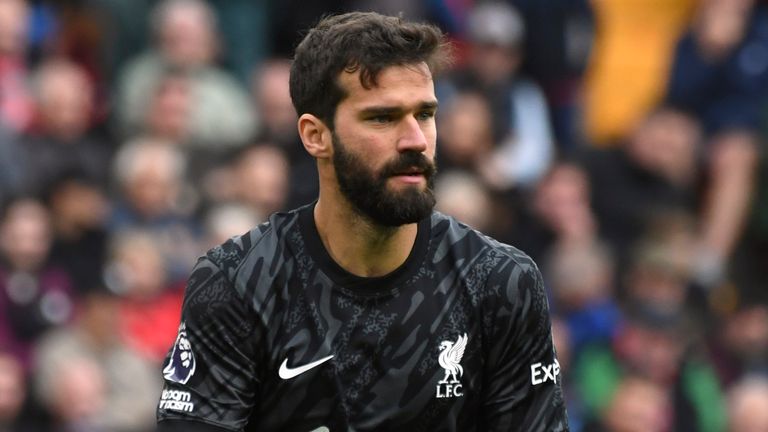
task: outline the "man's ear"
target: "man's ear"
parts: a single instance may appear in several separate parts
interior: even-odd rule
[[[322,120],[311,114],[305,113],[300,116],[298,120],[298,128],[300,137],[305,148],[308,153],[315,158],[320,159],[332,157],[332,140],[331,131]]]

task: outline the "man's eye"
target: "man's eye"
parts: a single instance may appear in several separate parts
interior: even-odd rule
[[[385,124],[383,123],[388,123],[392,121],[392,116],[388,115],[375,115],[377,116],[370,117],[369,120],[370,121],[374,123]]]
[[[417,114],[417,116],[416,116],[418,120],[428,120],[434,117],[436,112],[432,111],[422,111]]]

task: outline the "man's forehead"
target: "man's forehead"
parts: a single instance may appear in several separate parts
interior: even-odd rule
[[[359,69],[352,72],[343,71],[339,78],[339,83],[345,91],[347,100],[356,100],[367,99],[371,97],[392,98],[394,102],[405,97],[409,99],[429,99],[424,101],[435,101],[434,90],[434,84],[431,72],[425,63],[390,66],[382,69],[377,76],[375,84],[366,89],[361,81]]]

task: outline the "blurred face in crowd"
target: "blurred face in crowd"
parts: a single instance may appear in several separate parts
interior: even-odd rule
[[[290,61],[286,60],[274,60],[266,62],[254,76],[253,93],[256,98],[256,103],[262,116],[263,125],[270,134],[276,139],[293,140],[297,137],[296,123],[297,115],[292,103],[289,91]]]
[[[42,204],[30,199],[16,202],[10,206],[0,228],[0,245],[5,258],[16,271],[36,271],[46,260],[52,241],[49,212]]]
[[[182,180],[175,161],[177,154],[174,149],[165,144],[155,144],[141,145],[138,149],[131,164],[130,174],[123,180],[125,193],[132,207],[142,215],[146,217],[164,214],[172,210],[178,196]]]
[[[436,180],[435,191],[438,210],[444,213],[455,217],[460,221],[482,232],[489,228],[493,212],[491,200],[488,192],[480,181],[473,175],[456,172],[445,172]]]
[[[725,342],[730,351],[738,356],[742,361],[749,362],[761,359],[768,350],[768,308],[761,305],[756,305],[738,311],[728,318],[724,331]]]
[[[653,114],[642,123],[632,136],[627,146],[628,153],[640,166],[665,178],[674,183],[686,183],[691,180],[695,170],[696,147],[700,137],[699,125],[689,116],[681,112],[670,109],[664,109]]]
[[[561,164],[554,167],[538,186],[534,200],[534,206],[537,213],[551,230],[564,240],[576,240],[589,238],[594,231],[595,225],[589,201],[589,185],[587,177],[583,170],[575,165]]]
[[[149,233],[141,232],[134,232],[130,234],[126,233],[120,237],[114,252],[114,260],[122,294],[130,298],[140,300],[150,298],[162,291],[166,285],[166,273],[165,264],[157,242],[153,239]]]
[[[668,430],[668,419],[666,414],[668,403],[668,397],[659,386],[649,381],[635,377],[623,379],[618,387],[604,417],[605,430],[609,432],[662,432]]]
[[[237,235],[241,235],[249,231],[254,227],[264,221],[263,217],[251,208],[241,204],[223,204],[210,209],[206,216],[206,226],[207,248],[211,248],[224,243],[232,237]]]
[[[77,322],[79,326],[83,331],[88,343],[98,350],[102,349],[106,350],[113,346],[117,342],[121,342],[121,336],[119,332],[115,332],[114,329],[119,327],[119,298],[115,295],[108,293],[94,291],[84,296],[80,302],[79,307],[79,314]]]
[[[580,242],[558,244],[550,255],[548,264],[550,283],[558,306],[566,311],[579,311],[601,302],[610,297],[611,263],[606,252],[592,243]]]
[[[239,188],[239,198],[245,203],[259,213],[266,215],[282,210],[284,204],[287,198],[289,185],[289,166],[287,158],[281,150],[270,146],[259,146],[246,151],[238,161],[236,168],[237,183]]]
[[[676,265],[671,256],[666,260],[668,252],[663,245],[656,245],[657,251],[646,251],[644,256],[639,257],[634,262],[628,276],[628,289],[630,298],[635,302],[646,304],[669,311],[680,311],[686,299],[688,287],[686,274],[683,269]],[[653,253],[657,256],[648,256]]]
[[[59,184],[51,199],[51,212],[58,235],[76,234],[77,231],[85,229],[95,229],[101,227],[105,222],[108,211],[107,199],[102,191],[95,185],[75,180],[68,180]],[[73,232],[61,232],[71,230]]]
[[[480,160],[491,151],[493,146],[492,125],[492,116],[487,102],[481,95],[474,93],[462,93],[452,99],[444,113],[441,109],[441,120],[439,128],[441,140],[440,149],[440,154],[445,156],[452,163],[460,166],[471,165],[475,162]]]
[[[213,15],[204,2],[190,1],[192,2],[175,2],[165,10],[164,18],[161,22],[159,31],[161,51],[172,64],[183,67],[197,67],[211,63],[215,54],[215,40]]]
[[[333,144],[333,168],[341,192],[356,211],[381,226],[392,227],[415,222],[429,215],[435,203],[433,192],[433,176],[436,170],[434,161],[436,138],[435,114],[437,105],[431,74],[426,64],[386,67],[378,76],[378,85],[366,90],[360,82],[359,73],[342,72],[339,82],[348,95],[337,107],[335,119],[336,130],[332,132]]]
[[[169,75],[162,79],[153,95],[148,112],[147,125],[151,135],[178,142],[184,139],[188,134],[190,114],[192,110],[192,90],[190,80],[182,75]]]
[[[495,84],[506,82],[513,77],[519,66],[521,59],[520,51],[517,47],[504,45],[496,43],[482,43],[473,45],[471,55],[471,65],[484,84],[491,86]]]
[[[667,385],[673,380],[679,369],[684,347],[679,334],[671,329],[658,329],[646,324],[637,322],[628,322],[622,331],[617,345],[622,357],[629,367],[637,373],[660,385]]]
[[[60,362],[60,370],[54,376],[54,380],[49,390],[51,394],[51,408],[55,416],[65,424],[75,424],[86,425],[95,423],[97,418],[103,411],[106,398],[106,386],[103,372],[94,361],[86,358],[76,358],[66,362]]]
[[[693,23],[694,36],[702,55],[714,61],[722,60],[737,47],[744,37],[747,30],[755,0],[703,0],[700,5]]]
[[[16,361],[14,357],[8,354],[0,353],[0,426],[4,424],[9,423],[18,415],[26,395],[26,390],[24,384],[24,375],[20,364]]]
[[[38,75],[38,98],[39,108],[46,131],[53,136],[66,140],[76,138],[83,134],[89,126],[93,105],[93,89],[90,81],[83,70],[78,66],[65,60],[53,60],[43,66]]]
[[[25,50],[28,28],[28,9],[25,0],[0,0],[0,56],[7,55],[21,54]]]
[[[730,391],[728,397],[728,413],[729,423],[728,432],[761,432],[768,431],[768,388],[768,380],[764,377],[751,377],[747,376],[743,381],[735,385]]]

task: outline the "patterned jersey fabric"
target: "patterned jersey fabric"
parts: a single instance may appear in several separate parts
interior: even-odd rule
[[[197,264],[188,283],[178,336],[163,365],[165,385],[158,408],[159,429],[184,426],[180,430],[280,431],[568,431],[558,365],[552,343],[547,303],[539,270],[528,256],[513,247],[499,243],[437,212],[418,224],[418,234],[411,253],[402,266],[384,277],[362,278],[346,272],[327,253],[317,233],[311,205],[286,213],[274,214],[267,223],[208,252]]]

